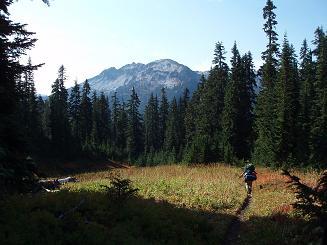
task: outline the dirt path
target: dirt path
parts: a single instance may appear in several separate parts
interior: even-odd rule
[[[237,210],[236,215],[236,216],[232,221],[226,233],[223,245],[228,245],[235,244],[238,238],[239,230],[240,230],[241,220],[245,211],[246,211],[249,206],[250,203],[252,198],[249,194],[244,200],[240,208]]]

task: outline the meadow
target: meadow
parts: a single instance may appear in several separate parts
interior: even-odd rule
[[[242,168],[220,164],[210,165],[169,165],[150,167],[129,167],[85,173],[75,175],[79,182],[65,184],[58,193],[43,193],[14,196],[1,202],[0,239],[5,244],[159,244],[223,244],[230,224],[246,196],[243,180],[239,176],[242,172]],[[294,194],[287,184],[287,180],[279,171],[258,167],[258,180],[254,182],[253,196],[249,206],[242,217],[238,237],[237,244],[308,244],[315,235],[305,231],[311,226],[306,217],[300,217],[291,205],[295,200]],[[135,195],[131,196],[125,200],[113,201],[105,186],[109,186],[114,177],[131,180],[130,187],[139,189]],[[314,185],[319,173],[314,171],[304,172],[293,171],[308,185]]]

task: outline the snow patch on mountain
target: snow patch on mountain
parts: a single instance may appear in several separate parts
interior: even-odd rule
[[[88,80],[92,90],[96,90],[98,92],[103,92],[109,96],[110,96],[115,92],[117,92],[118,97],[126,101],[128,100],[132,89],[134,87],[140,98],[141,102],[141,107],[145,104],[152,93],[159,96],[161,88],[166,88],[167,96],[171,100],[174,96],[178,98],[187,87],[191,93],[196,89],[200,79],[200,73],[193,71],[186,66],[170,59],[163,59],[151,62],[147,64],[135,63],[128,64],[118,69],[112,67],[103,71],[98,75]]]

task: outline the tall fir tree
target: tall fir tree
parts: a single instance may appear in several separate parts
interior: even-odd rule
[[[139,110],[140,101],[134,87],[133,87],[130,99],[129,99],[127,107],[128,107],[127,111],[128,115],[127,139],[127,147],[128,157],[131,162],[135,161],[143,151],[143,133],[141,117]]]
[[[159,123],[158,127],[159,131],[158,140],[159,144],[158,148],[162,149],[164,144],[165,138],[165,134],[167,126],[167,122],[169,110],[169,105],[166,93],[164,86],[161,90],[161,98],[159,110]]]
[[[180,141],[179,120],[178,107],[177,102],[175,97],[174,97],[170,105],[169,116],[168,115],[167,127],[165,135],[165,140],[164,147],[167,154],[169,153],[172,155],[171,160],[173,161],[177,161],[177,159],[176,159],[180,149]]]
[[[111,124],[111,117],[108,100],[107,99],[103,92],[101,93],[99,97],[97,96],[95,92],[94,93],[92,97],[92,109],[93,107],[92,114],[92,140],[95,145],[100,145],[104,146],[110,144],[111,142],[110,126]]]
[[[230,80],[226,88],[222,121],[222,146],[224,161],[231,162],[235,159],[249,159],[251,151],[253,134],[252,130],[253,122],[253,108],[255,100],[254,88],[255,84],[255,75],[253,66],[251,53],[248,53],[241,57],[235,43],[232,49],[231,70]]]
[[[115,146],[117,150],[116,154],[117,154],[123,159],[125,159],[129,156],[126,156],[127,148],[127,143],[129,128],[129,123],[128,110],[126,109],[126,105],[124,101],[123,101],[120,105],[118,101],[117,108],[117,114],[116,131],[116,135],[115,142],[114,146]]]
[[[69,148],[70,130],[68,116],[68,105],[67,101],[68,97],[68,93],[63,83],[66,81],[66,71],[63,65],[59,67],[58,77],[52,86],[52,92],[49,98],[50,104],[50,117],[51,139],[53,144],[58,152],[61,156],[66,157],[69,155]]]
[[[101,129],[99,123],[100,116],[99,103],[98,97],[96,91],[93,91],[92,96],[92,118],[92,128],[91,132],[90,143],[95,147],[97,147],[98,146],[100,142],[99,137],[100,131]]]
[[[238,125],[238,117],[240,101],[240,94],[242,75],[242,66],[241,57],[238,50],[235,42],[232,49],[231,68],[231,77],[227,85],[226,90],[224,101],[224,106],[222,116],[222,141],[223,161],[231,163],[236,157],[236,150],[237,144],[236,140],[238,136],[238,127],[241,125]]]
[[[203,157],[207,161],[221,160],[222,154],[220,147],[221,137],[221,131],[222,127],[221,123],[222,119],[222,113],[224,105],[224,100],[225,90],[228,79],[228,67],[225,61],[225,50],[222,43],[218,42],[215,47],[213,65],[215,66],[210,70],[208,78],[202,85],[198,95],[199,97],[199,103],[194,107],[195,113],[195,132],[194,136],[195,138],[194,142],[199,142],[200,146],[196,146],[195,148],[199,147],[206,150],[202,150],[208,155]]]
[[[77,81],[75,81],[74,85],[71,91],[69,98],[69,118],[72,135],[75,139],[79,139],[80,137],[80,133],[81,109],[81,102],[80,87],[77,83]]]
[[[34,152],[39,147],[42,134],[41,121],[41,116],[38,110],[37,97],[36,93],[34,77],[34,73],[33,69],[23,71],[23,79],[18,81],[17,86],[17,94],[19,99],[18,107],[17,120],[19,124],[21,129],[23,129],[25,139],[28,144],[28,150]],[[29,67],[33,67],[31,60],[29,57],[27,65]]]
[[[293,161],[293,163],[296,156],[297,132],[298,104],[299,86],[297,64],[293,46],[289,44],[286,35],[283,42],[281,58],[281,63],[278,82],[276,84],[276,117],[276,142],[275,146],[276,158],[278,164]]]
[[[323,167],[325,167],[327,163],[327,38],[322,28],[317,28],[315,32],[315,38],[314,43],[315,45],[314,54],[316,58],[316,77],[314,85],[314,91],[315,95],[313,104],[312,117],[311,140],[311,154],[310,159],[312,163],[318,164]]]
[[[238,116],[239,133],[238,142],[238,151],[237,149],[238,158],[243,159],[250,159],[253,150],[254,136],[254,110],[256,99],[255,88],[257,87],[256,80],[257,75],[256,75],[252,58],[252,54],[249,52],[242,56],[243,73],[242,76],[242,83],[240,87],[240,104]]]
[[[314,95],[315,68],[314,63],[312,59],[312,52],[309,48],[306,40],[304,40],[300,51],[300,60],[301,60],[299,72],[300,85],[299,102],[299,110],[298,125],[297,127],[299,131],[297,149],[297,158],[300,162],[304,163],[308,163],[310,155],[310,134],[313,116],[312,114]]]
[[[144,115],[144,150],[146,154],[148,153],[152,153],[158,150],[159,148],[159,139],[158,141],[159,131],[158,122],[159,122],[158,101],[156,96],[155,98],[153,94],[151,94],[150,98],[147,105],[146,104]]]
[[[81,100],[80,109],[80,135],[82,144],[85,144],[88,140],[89,142],[91,134],[92,128],[92,104],[90,96],[91,90],[87,79],[85,81],[83,85]]]
[[[110,135],[111,129],[111,113],[108,99],[102,91],[100,94],[99,102],[98,100],[99,106],[98,105],[99,115],[99,129],[100,127],[99,134],[99,139],[102,145],[103,144],[111,144],[111,133]]]
[[[114,92],[113,96],[112,94],[112,103],[111,101],[112,107],[112,115],[111,113],[112,118],[111,120],[112,122],[111,133],[113,141],[113,145],[115,145],[117,142],[117,132],[119,112],[119,102],[117,96],[117,92]]]
[[[20,113],[18,110],[18,96],[16,88],[16,82],[22,73],[33,68],[24,65],[20,63],[21,56],[26,54],[26,50],[31,49],[36,41],[36,39],[32,37],[33,33],[26,30],[26,25],[13,22],[10,18],[9,7],[15,1],[11,0],[0,0],[0,21],[1,25],[0,32],[0,118],[0,181],[0,193],[12,191],[25,191],[35,182],[35,176],[32,171],[34,167],[32,163],[26,160],[28,154],[26,146],[22,137],[23,133],[17,123],[15,114]],[[47,2],[47,0],[42,1]]]
[[[262,54],[262,58],[264,62],[262,69],[262,79],[261,90],[258,96],[256,111],[256,130],[257,134],[254,151],[254,160],[259,163],[269,165],[276,163],[275,140],[276,142],[275,129],[275,118],[276,120],[275,107],[276,102],[274,96],[275,84],[277,79],[278,59],[278,43],[277,45],[278,35],[275,30],[277,24],[275,11],[276,7],[271,0],[267,0],[266,5],[263,9],[263,17],[266,21],[263,29],[268,39],[267,49]]]
[[[181,149],[183,149],[186,144],[186,131],[185,122],[186,112],[189,105],[190,96],[188,88],[185,88],[185,89],[182,95],[179,100],[178,106],[179,116],[179,123],[180,135],[180,139]]]

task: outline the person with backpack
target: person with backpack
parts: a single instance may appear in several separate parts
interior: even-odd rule
[[[257,173],[255,171],[255,166],[251,163],[249,163],[245,166],[244,171],[240,176],[241,179],[242,175],[244,177],[245,185],[247,192],[248,195],[251,195],[252,193],[252,182],[256,180],[257,178]]]

